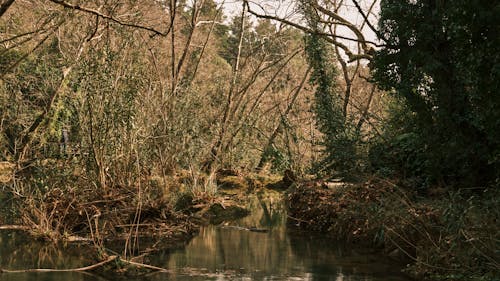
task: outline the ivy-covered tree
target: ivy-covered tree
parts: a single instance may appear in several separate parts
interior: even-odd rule
[[[320,21],[309,2],[305,1],[300,4],[305,18],[310,28],[316,32],[306,35],[305,40],[305,46],[308,62],[312,68],[312,72],[309,83],[316,86],[313,110],[316,116],[316,127],[323,135],[321,143],[324,147],[323,154],[323,158],[317,165],[316,170],[330,175],[337,173],[343,176],[350,176],[350,172],[356,170],[356,150],[355,139],[350,131],[350,123],[343,113],[342,106],[344,101],[340,94],[339,87],[337,82],[338,72],[335,63],[336,59],[333,46],[327,42],[323,36],[319,35],[321,31]]]
[[[451,1],[429,0],[402,1],[396,0],[386,0],[381,2],[380,34],[387,43],[386,47],[378,51],[374,61],[375,77],[382,87],[393,90],[402,100],[404,110],[408,110],[405,128],[399,135],[406,135],[414,147],[412,158],[420,159],[418,164],[423,167],[419,175],[412,171],[406,171],[431,180],[455,184],[481,186],[498,178],[500,169],[500,114],[499,77],[500,69],[499,40],[500,28],[496,19],[500,13],[500,6],[496,1],[476,0],[461,0]]]

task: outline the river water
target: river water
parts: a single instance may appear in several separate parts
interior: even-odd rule
[[[360,250],[322,235],[294,231],[286,227],[286,212],[277,194],[267,192],[248,199],[248,205],[253,214],[245,218],[218,226],[207,226],[202,228],[199,234],[186,245],[175,249],[163,250],[145,258],[142,262],[169,269],[168,273],[149,273],[134,277],[119,275],[109,276],[93,273],[6,273],[0,274],[0,281],[14,281],[37,280],[51,281],[82,280],[152,280],[279,280],[323,280],[346,281],[377,281],[381,280],[408,281],[412,280],[400,273],[402,265],[366,250]],[[0,268],[9,269],[44,268],[74,268],[90,264],[94,259],[85,245],[72,245],[64,247],[58,247],[39,242],[33,242],[21,233],[0,231]],[[257,233],[244,228],[255,227],[269,231]]]

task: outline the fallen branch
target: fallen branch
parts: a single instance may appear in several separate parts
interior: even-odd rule
[[[0,225],[0,230],[29,230],[29,227],[21,225]]]
[[[103,261],[89,266],[77,268],[69,269],[34,269],[14,270],[10,270],[0,269],[0,273],[19,273],[36,272],[40,273],[53,272],[78,272],[89,271],[105,265],[109,263],[118,259],[118,256],[110,256],[105,260]]]
[[[141,263],[135,262],[128,260],[120,260],[123,262],[133,266],[145,268],[158,271],[161,272],[167,272],[171,273],[171,271],[167,269],[150,265]]]

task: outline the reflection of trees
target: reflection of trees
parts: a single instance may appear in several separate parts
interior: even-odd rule
[[[290,269],[290,265],[295,263],[290,247],[289,243],[287,239],[282,239],[282,231],[272,231],[268,233],[258,233],[239,230],[231,228],[207,227],[201,232],[199,237],[195,238],[187,247],[183,253],[174,254],[169,265],[170,268],[182,268],[186,267],[207,268],[212,271],[221,270],[233,270],[242,271],[248,274],[270,275],[284,273]],[[255,272],[258,268],[259,272]]]
[[[283,228],[286,217],[286,211],[281,199],[281,194],[273,192],[261,192],[254,196],[249,196],[247,205],[246,207],[251,211],[251,215],[244,218],[231,224],[248,227],[258,227],[272,229]]]
[[[213,226],[202,228],[198,236],[194,238],[186,248],[181,251],[173,253],[168,260],[156,259],[158,266],[169,268],[190,276],[194,280],[198,280],[210,273],[217,276],[218,280],[232,280],[245,275],[253,280],[268,280],[274,277],[297,277],[303,280],[333,280],[337,281],[362,280],[384,280],[388,276],[397,276],[399,269],[392,264],[379,261],[379,256],[364,253],[358,254],[348,246],[338,243],[325,237],[291,233],[285,228],[286,211],[278,195],[263,193],[256,196],[249,196],[247,207],[252,211],[251,215],[231,224],[246,227],[256,226],[271,229],[266,233],[257,233],[229,227]],[[374,279],[373,274],[380,274],[381,279]]]
[[[0,269],[19,270],[43,268],[60,269],[77,268],[93,264],[98,260],[94,249],[86,244],[57,244],[36,240],[20,231],[0,230]],[[49,272],[43,273],[27,272],[25,273],[0,273],[0,280],[23,281],[53,281],[57,280],[90,281],[98,281],[115,280],[116,276],[107,279],[102,276],[102,271],[97,274],[90,272]]]
[[[259,221],[261,226],[264,226],[272,228],[283,224],[285,211],[282,203],[274,204],[268,201],[267,202],[263,199],[261,194],[258,194],[257,197],[259,203],[262,209],[262,215]]]
[[[261,227],[270,229],[269,233],[258,233],[231,228],[210,226],[202,229],[198,237],[192,240],[182,253],[173,254],[168,265],[169,268],[183,268],[187,267],[202,268],[207,268],[212,271],[223,270],[231,270],[251,275],[256,278],[286,273],[298,262],[293,255],[284,225],[285,211],[278,194],[265,193],[258,196],[250,196],[247,206],[252,211],[251,215],[231,224],[248,227]]]
[[[340,280],[344,281],[353,280],[379,280],[372,277],[374,276],[380,276],[381,280],[385,280],[384,277],[401,275],[401,279],[390,279],[393,280],[406,280],[400,272],[400,268],[394,265],[394,263],[377,255],[372,252],[368,252],[358,246],[335,241],[318,235],[304,236],[298,236],[290,235],[290,242],[292,254],[299,257],[308,257],[304,265],[307,270],[313,273],[313,280],[325,280],[324,276],[335,274],[339,279],[325,279],[328,280]]]
[[[11,269],[51,268],[75,268],[94,263],[96,258],[91,252],[89,248],[84,245],[70,245],[66,246],[43,242],[30,239],[22,232],[10,231],[0,231],[0,268]],[[55,278],[55,275],[60,276],[70,276],[59,273],[48,273],[44,276],[51,280],[66,280],[62,278]],[[83,280],[83,275],[73,274],[71,280]],[[24,277],[20,276],[19,279],[11,279],[14,280],[31,280],[26,276]]]

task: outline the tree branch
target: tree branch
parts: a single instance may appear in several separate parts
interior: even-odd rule
[[[358,11],[362,16],[363,17],[365,22],[370,28],[377,36],[377,37],[385,42],[387,42],[386,38],[372,25],[368,18],[368,15],[364,13],[364,12],[361,7],[357,1],[358,0],[352,0]],[[369,11],[370,13],[373,8],[373,7],[376,2],[376,0],[372,1],[372,5],[370,7]]]
[[[76,272],[89,271],[105,265],[118,259],[120,258],[117,256],[110,256],[105,260],[100,262],[89,266],[77,268],[69,269],[34,269],[14,270],[10,270],[0,269],[0,273],[19,273],[36,272],[40,273],[55,272]],[[126,261],[129,263],[131,262]]]
[[[13,3],[16,0],[6,0],[4,3],[3,1],[1,5],[0,3],[0,17],[4,16],[3,15]]]
[[[353,54],[351,50],[344,44],[332,38],[336,37],[341,39],[350,40],[361,43],[359,39],[354,39],[346,37],[336,35],[324,32],[316,31],[312,29],[293,22],[279,17],[275,16],[260,14],[252,10],[251,9],[248,1],[244,1],[246,6],[249,13],[259,18],[268,19],[280,22],[298,29],[306,33],[310,34],[314,34],[323,36],[326,41],[342,49],[348,57],[350,62],[363,59],[371,60],[372,56],[368,49],[366,53],[358,54]],[[362,41],[366,44],[367,43],[371,43],[363,39]]]
[[[66,8],[80,11],[91,14],[116,23],[123,26],[140,29],[148,31],[153,33],[153,36],[159,35],[160,36],[167,36],[169,32],[170,28],[167,32],[162,32],[154,28],[130,23],[124,22],[109,15],[104,14],[96,10],[72,4],[62,0],[49,0],[49,1],[62,6]]]
[[[357,42],[361,43],[363,49],[366,53],[369,49],[367,45],[365,38],[361,31],[354,25],[342,17],[335,13],[321,6],[315,1],[311,1],[311,5],[317,10],[329,16],[348,28],[355,34],[359,41]]]

